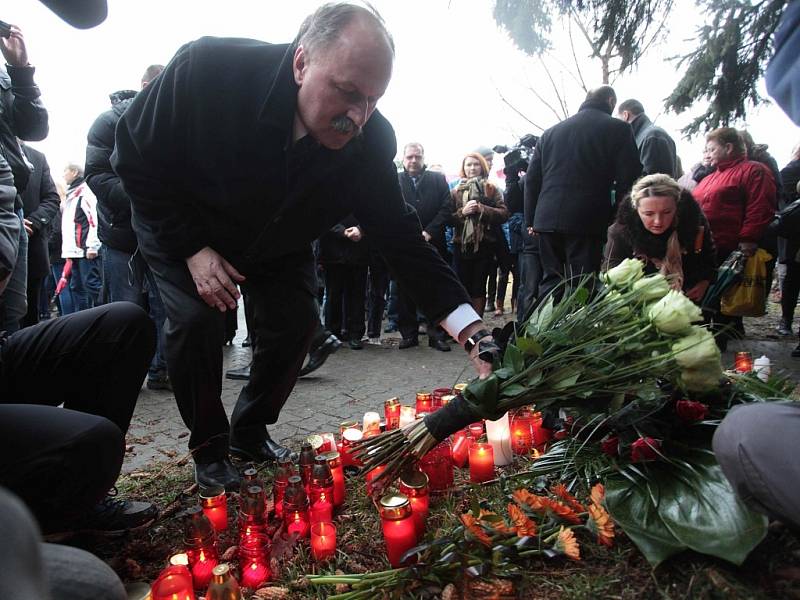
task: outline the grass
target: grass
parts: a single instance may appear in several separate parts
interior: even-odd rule
[[[632,543],[618,529],[615,547],[610,549],[597,545],[585,535],[580,536],[582,561],[532,559],[515,582],[518,597],[532,600],[617,598],[689,599],[800,599],[800,540],[785,528],[772,527],[768,536],[741,567],[692,553],[683,553],[653,570]],[[122,496],[155,501],[163,511],[160,519],[146,532],[112,540],[82,539],[73,542],[104,558],[125,582],[153,580],[165,565],[169,555],[182,550],[182,530],[181,511],[198,503],[190,466],[180,461],[155,464],[146,471],[122,477],[117,485]],[[335,592],[333,586],[317,589],[303,584],[303,576],[309,574],[362,573],[388,569],[376,510],[366,495],[360,477],[350,477],[348,481],[348,497],[345,507],[335,518],[338,531],[338,551],[334,561],[321,566],[314,563],[306,543],[285,548],[285,555],[277,561],[274,585],[288,589],[286,597],[295,600],[322,599]],[[426,539],[443,535],[456,526],[459,514],[468,510],[473,493],[495,505],[505,505],[498,485],[476,489],[469,485],[466,472],[457,470],[455,491],[432,499]],[[220,554],[235,544],[236,501],[232,497],[229,503],[229,530],[220,537]],[[398,598],[439,598],[442,589],[419,589]],[[261,473],[262,480],[271,481],[271,468],[264,468]]]

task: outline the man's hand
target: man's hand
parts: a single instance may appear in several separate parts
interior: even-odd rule
[[[479,356],[481,349],[481,342],[493,342],[493,336],[489,335],[480,339],[480,342],[471,350],[469,356],[470,360],[480,379],[485,379],[492,373],[493,367],[492,362],[483,360]],[[481,321],[475,321],[460,332],[458,336],[458,343],[463,347],[468,338],[482,329],[485,329],[485,324]]]
[[[758,244],[755,242],[739,242],[738,249],[747,257],[753,256],[756,252],[758,248]]]
[[[229,263],[219,254],[209,247],[205,247],[185,260],[194,281],[199,295],[208,305],[224,312],[228,309],[235,310],[240,294],[233,280],[240,283],[246,279]]]
[[[11,35],[7,38],[0,38],[0,49],[6,61],[10,66],[19,67],[26,67],[29,63],[24,38],[20,29],[16,25],[11,25]]]
[[[87,249],[86,252],[86,258],[90,260],[96,259],[98,255],[98,251],[94,249]]]
[[[32,223],[33,222],[28,219],[23,219],[23,223],[25,230],[30,238],[34,233],[32,227]]]
[[[685,292],[686,296],[691,300],[695,302],[699,302],[705,294],[709,286],[709,280],[704,280],[699,282],[694,286]]]
[[[357,226],[346,228],[344,232],[345,237],[354,242],[358,242],[362,239],[363,235],[359,227]]]
[[[430,242],[432,238],[432,237],[428,232],[423,230],[422,234],[423,238],[426,242]]]

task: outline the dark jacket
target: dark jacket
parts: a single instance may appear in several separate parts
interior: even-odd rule
[[[675,143],[665,130],[652,123],[646,114],[642,113],[635,118],[631,124],[634,134],[635,141],[639,151],[642,168],[642,175],[647,175],[655,173],[661,173],[666,174],[674,178],[678,178],[676,148]]]
[[[48,247],[48,242],[52,227],[60,228],[60,198],[50,173],[50,169],[44,154],[28,146],[23,146],[24,151],[33,168],[32,172],[25,191],[22,195],[23,205],[25,218],[31,221],[33,235],[29,237],[28,254],[28,279],[41,278],[48,274],[50,265]]]
[[[639,155],[630,125],[611,116],[611,108],[606,104],[587,101],[581,107],[578,113],[544,132],[535,149],[525,177],[525,223],[540,232],[553,232],[572,235],[587,235],[604,238],[613,214],[614,198],[624,198],[641,172]]]
[[[14,206],[17,195],[13,182],[13,175],[6,160],[0,155],[0,295],[3,292],[17,261],[20,232],[20,219],[14,211]]]
[[[398,175],[402,194],[405,201],[416,210],[423,230],[431,236],[431,242],[439,251],[446,250],[445,227],[450,221],[450,190],[445,177],[442,173],[424,170],[417,179],[416,187],[413,183],[410,175],[404,171]]]
[[[782,194],[779,200],[779,209],[783,208],[794,201],[800,198],[800,194],[797,190],[797,186],[800,181],[800,160],[792,160],[779,172],[783,183]],[[780,244],[781,263],[792,262],[799,262],[796,257],[800,251],[800,237],[795,238],[779,238]]]
[[[6,159],[13,173],[15,186],[19,195],[23,192],[30,176],[30,167],[24,156],[17,138],[29,141],[41,141],[48,135],[48,114],[40,99],[40,90],[33,81],[34,67],[14,67],[6,64],[7,73],[0,70],[0,152]],[[21,207],[21,197],[17,202],[17,208]]]
[[[112,164],[132,202],[134,228],[142,251],[180,261],[210,245],[246,276],[268,276],[276,270],[291,268],[302,285],[312,294],[317,293],[310,242],[352,213],[395,275],[428,317],[437,322],[469,298],[460,283],[432,246],[424,241],[416,213],[403,200],[393,159],[398,149],[393,130],[387,120],[376,110],[359,135],[340,150],[325,149],[308,136],[290,145],[298,90],[292,71],[293,45],[273,45],[253,40],[204,38],[181,48],[158,78],[138,94],[119,121]]]
[[[678,202],[677,219],[678,238],[683,255],[682,264],[684,275],[683,289],[687,290],[695,286],[698,282],[706,280],[710,282],[714,280],[716,269],[716,254],[709,225],[699,206],[689,191],[683,190]],[[639,258],[645,261],[645,273],[650,274],[659,271],[650,259],[663,259],[666,254],[667,242],[674,228],[657,236],[645,229],[637,212],[630,201],[627,199],[620,204],[616,220],[608,229],[603,269],[613,268],[627,258]]]
[[[341,264],[366,266],[369,262],[369,245],[365,236],[357,242],[352,241],[343,235],[345,230],[358,224],[357,220],[351,215],[322,235],[319,239],[319,255],[318,259],[321,264]]]
[[[130,199],[124,190],[119,178],[111,167],[110,159],[114,149],[114,134],[117,122],[130,104],[136,92],[131,90],[124,90],[111,95],[112,108],[99,116],[90,128],[87,138],[88,143],[86,153],[85,176],[88,185],[97,198],[98,220],[98,234],[100,241],[113,249],[132,254],[135,250],[137,245],[136,237],[131,224],[131,208]]]

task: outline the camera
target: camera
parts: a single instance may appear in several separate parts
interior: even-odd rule
[[[504,171],[508,174],[517,174],[526,170],[534,147],[538,144],[539,137],[532,134],[527,134],[520,139],[519,143],[513,146],[497,145],[492,148],[497,153],[504,154]]]

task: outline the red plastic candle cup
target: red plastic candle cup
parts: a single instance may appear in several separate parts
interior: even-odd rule
[[[318,455],[324,452],[334,451],[336,448],[336,442],[334,434],[329,432],[321,434],[323,442],[318,451]]]
[[[401,476],[398,488],[400,493],[408,497],[411,507],[418,541],[424,536],[425,528],[425,524],[429,511],[428,478],[426,474],[415,470],[410,470]]]
[[[753,369],[753,360],[752,356],[750,352],[737,352],[735,355],[735,371],[739,373],[750,373]]]
[[[308,536],[310,526],[308,514],[308,510],[295,510],[287,511],[285,507],[284,518],[288,535],[297,532],[299,538],[304,538]]]
[[[211,581],[213,567],[218,563],[218,559],[216,547],[216,533],[210,521],[198,505],[187,509],[184,524],[184,542],[188,559],[188,565],[194,581],[195,590],[205,589]]]
[[[240,586],[256,589],[262,584],[270,579],[271,573],[268,565],[267,550],[268,544],[266,535],[260,535],[251,536],[246,543],[239,546],[239,560],[241,573]]]
[[[469,456],[469,450],[471,443],[471,439],[465,430],[459,430],[453,435],[453,439],[451,447],[451,455],[453,463],[456,467],[463,468],[467,464]]]
[[[340,459],[343,467],[348,466],[359,466],[361,462],[351,456],[350,451],[354,443],[360,441],[364,436],[361,430],[354,428],[347,428],[342,434],[342,439],[340,447]]]
[[[330,522],[321,522],[311,525],[311,548],[313,556],[319,563],[333,556],[336,550],[336,528],[334,524]]]
[[[340,506],[344,503],[345,497],[345,486],[344,473],[339,453],[334,451],[323,454],[329,465],[333,479],[333,503],[334,507]]]
[[[187,553],[189,561],[189,566],[194,584],[195,589],[200,590],[206,589],[209,585],[213,576],[213,569],[219,562],[215,546],[213,544],[196,549],[188,548]]]
[[[383,533],[387,551],[388,560],[393,568],[402,567],[401,559],[405,553],[416,545],[417,535],[410,503],[408,498],[401,494],[389,494],[382,497],[380,501],[380,514]]]
[[[452,388],[434,388],[432,395],[432,409],[435,410],[443,406],[443,397],[452,394]]]
[[[481,483],[490,480],[494,478],[494,457],[492,445],[488,443],[473,443],[469,451],[470,481],[474,483]]]
[[[433,395],[429,392],[416,392],[416,413],[429,413],[433,412]]]
[[[473,440],[478,441],[484,433],[484,426],[482,421],[480,422],[473,423],[468,426],[468,429]]]
[[[218,486],[202,489],[200,495],[201,505],[204,513],[211,523],[217,533],[226,530],[228,526],[227,503],[227,499],[224,487]]]
[[[511,440],[512,448],[515,454],[523,455],[529,453],[533,444],[532,429],[532,419],[529,411],[522,410],[513,417],[511,421]]]
[[[429,480],[429,488],[431,492],[442,492],[452,488],[454,480],[453,465],[449,440],[445,439],[427,453],[420,459],[419,464],[421,471],[427,475]]]
[[[312,501],[310,511],[310,521],[312,526],[317,523],[322,522],[328,522],[332,521],[333,513],[333,504],[327,496],[326,492],[321,492],[318,499]]]
[[[366,488],[367,494],[371,496],[377,489],[373,482],[378,476],[386,470],[386,465],[380,465],[365,473]]]
[[[533,445],[537,450],[542,451],[545,445],[552,438],[552,431],[542,426],[542,418],[541,413],[537,412],[532,414],[532,433]]]
[[[384,401],[384,411],[386,426],[386,430],[391,430],[399,428],[400,420],[400,403],[398,397],[394,397]]]
[[[163,570],[151,586],[151,594],[152,600],[195,600],[192,576],[188,568],[182,565],[171,565]]]
[[[287,534],[297,533],[299,538],[304,538],[308,537],[310,527],[309,506],[309,500],[304,488],[301,477],[297,476],[293,476],[289,478],[289,484],[285,493],[283,511],[284,524],[286,528]]]

